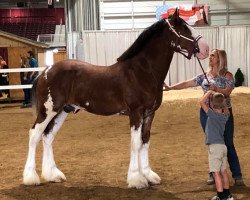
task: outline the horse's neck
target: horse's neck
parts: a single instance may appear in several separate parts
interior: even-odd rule
[[[159,81],[161,85],[165,79],[170,67],[171,62],[173,57],[174,52],[170,51],[166,52],[168,53],[162,55],[161,58],[158,58],[162,61],[158,63],[152,66],[156,79],[157,78]]]
[[[159,85],[161,85],[165,79],[165,78],[167,74],[173,57],[174,52],[171,48],[170,45],[166,45],[160,44],[161,40],[160,40],[151,41],[151,44],[147,45],[146,48],[141,51],[138,55],[136,59],[137,60],[144,60],[145,66],[143,63],[140,70],[144,71],[151,71],[154,77],[155,81],[157,81]]]

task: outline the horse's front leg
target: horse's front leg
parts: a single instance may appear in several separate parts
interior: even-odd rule
[[[49,131],[48,129],[46,133],[46,134],[43,135],[43,150],[44,148],[43,157],[42,172],[42,176],[46,181],[53,182],[61,182],[65,180],[66,180],[66,178],[64,174],[58,169],[54,160],[54,158],[52,144],[57,133],[59,129],[60,129],[68,114],[69,113],[67,113],[63,111],[55,117],[50,123],[48,126]]]
[[[150,135],[150,131],[152,123],[154,117],[154,113],[152,113],[144,118],[143,120],[142,131],[142,147],[140,150],[139,154],[140,166],[140,170],[150,184],[160,184],[161,179],[160,178],[156,173],[151,170],[149,163],[149,156],[148,156],[150,141],[149,143]]]
[[[129,167],[127,181],[129,189],[130,188],[136,188],[138,189],[148,187],[148,182],[146,178],[141,174],[140,168],[139,153],[141,149],[142,145],[141,134],[143,121],[142,120],[142,115],[138,112],[137,112],[130,114],[131,137],[131,148],[130,163]]]

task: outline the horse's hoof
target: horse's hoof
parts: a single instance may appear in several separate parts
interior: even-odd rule
[[[55,182],[58,183],[66,181],[66,177],[65,176],[61,171],[57,169],[57,170],[56,174],[58,174],[53,177],[51,182]]]
[[[150,169],[147,173],[143,173],[143,174],[146,178],[150,184],[151,185],[157,185],[161,183],[161,179],[156,173],[151,170]]]
[[[134,188],[139,189],[148,188],[149,186],[148,182],[146,181],[147,182],[143,181],[133,181],[135,180],[131,181],[128,185],[128,188]]]
[[[138,173],[136,173],[132,175],[128,178],[127,182],[128,184],[128,188],[135,188],[137,189],[148,188],[149,186],[147,179],[145,177]]]
[[[65,176],[60,170],[55,167],[52,168],[48,169],[50,170],[43,170],[42,175],[42,176],[46,181],[50,182],[54,182],[58,183],[61,182],[66,181],[66,177]]]
[[[64,178],[60,177],[56,177],[56,179],[55,177],[53,181],[49,181],[51,182],[58,183],[66,181],[66,180],[65,176]]]
[[[23,184],[26,185],[40,185],[40,179],[38,175],[35,170],[31,170],[29,171],[25,171],[23,174]]]

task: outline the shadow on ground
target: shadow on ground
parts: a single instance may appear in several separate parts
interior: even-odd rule
[[[97,200],[115,200],[122,199],[137,200],[141,199],[148,200],[164,200],[168,199],[175,200],[181,200],[172,194],[168,192],[158,190],[154,188],[144,189],[140,190],[134,189],[127,189],[116,187],[99,186],[77,187],[67,187],[61,184],[51,184],[47,183],[49,184],[44,184],[40,186],[29,186],[29,187],[22,185],[10,189],[6,189],[0,190],[0,198],[2,194],[2,197],[20,200],[48,199],[52,199],[69,200],[67,199],[76,200],[94,199]]]

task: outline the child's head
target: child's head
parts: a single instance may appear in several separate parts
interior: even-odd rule
[[[225,107],[224,104],[224,102],[225,98],[223,94],[221,93],[216,92],[216,93],[213,94],[212,99],[213,108],[217,109],[221,109]]]

